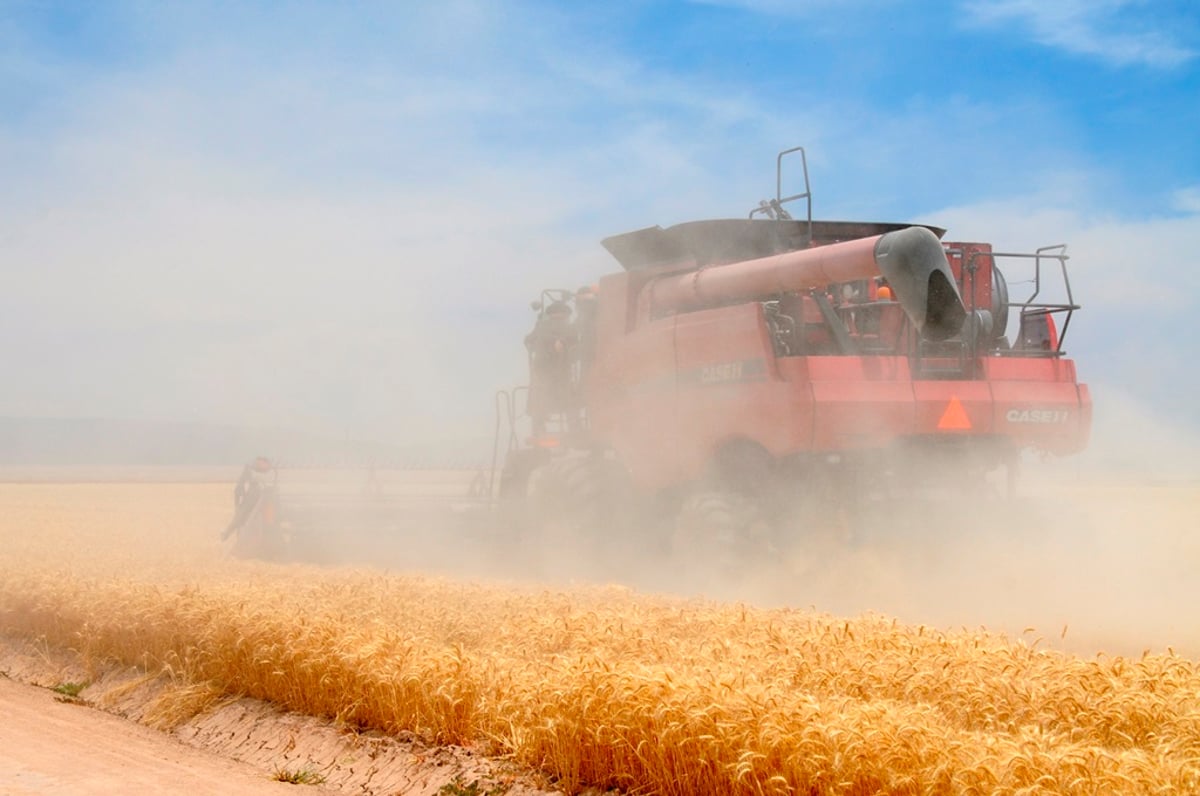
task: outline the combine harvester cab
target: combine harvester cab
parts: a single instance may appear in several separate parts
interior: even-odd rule
[[[673,546],[743,547],[789,505],[854,501],[866,493],[936,481],[964,491],[979,490],[987,473],[1007,469],[1007,490],[1013,491],[1022,450],[1062,456],[1085,448],[1091,424],[1091,400],[1063,346],[1077,306],[1067,273],[1065,246],[1052,246],[1027,254],[994,251],[988,243],[943,241],[944,229],[916,225],[812,220],[806,163],[804,193],[782,197],[782,163],[799,148],[779,154],[777,196],[754,209],[748,218],[690,222],[665,229],[654,227],[608,238],[602,243],[625,269],[601,279],[595,290],[548,292],[536,306],[541,321],[553,305],[574,324],[568,344],[578,352],[551,383],[531,347],[530,405],[534,432],[526,439],[511,433],[501,490],[525,498],[526,526],[612,529],[613,506],[636,499],[674,514]],[[1011,296],[1002,268],[1015,265],[1028,294]],[[808,217],[793,220],[783,205],[806,198]]]

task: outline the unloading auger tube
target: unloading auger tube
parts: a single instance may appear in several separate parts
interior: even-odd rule
[[[935,234],[924,227],[911,227],[878,235],[724,265],[719,265],[657,279],[647,286],[654,311],[686,311],[817,288],[831,284],[883,276],[915,328],[928,340],[943,340],[958,334],[967,314],[941,244]]]

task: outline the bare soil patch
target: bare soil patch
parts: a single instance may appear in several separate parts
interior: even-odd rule
[[[186,702],[189,694],[165,677],[153,677],[133,668],[89,662],[70,652],[46,649],[22,640],[0,637],[0,762],[0,792],[16,794],[48,793],[101,794],[120,792],[175,792],[248,794],[292,792],[276,776],[307,773],[317,783],[302,793],[398,794],[428,796],[462,792],[516,796],[547,796],[553,793],[536,776],[505,761],[483,757],[467,747],[430,747],[411,736],[391,737],[376,733],[358,733],[326,720],[285,712],[276,706],[249,698],[219,699],[210,708],[177,723],[171,723],[172,708]],[[75,697],[54,691],[75,691],[82,684]]]

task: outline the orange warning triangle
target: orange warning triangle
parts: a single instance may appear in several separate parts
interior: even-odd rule
[[[969,417],[957,396],[952,395],[937,425],[938,430],[968,430],[973,428]]]

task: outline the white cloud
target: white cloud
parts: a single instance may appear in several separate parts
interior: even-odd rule
[[[1043,45],[1094,58],[1119,66],[1142,65],[1166,69],[1178,67],[1197,57],[1197,49],[1179,41],[1170,21],[1153,13],[1157,7],[1132,0],[1057,0],[1051,3],[1040,0],[968,0],[963,6],[970,27],[1001,28],[1014,23],[1024,26],[1034,40]]]
[[[1173,194],[1172,206],[1179,211],[1185,213],[1200,215],[1200,185],[1180,189]]]
[[[727,208],[726,198],[707,184],[707,146],[756,109],[661,74],[645,74],[637,62],[596,42],[573,48],[548,21],[521,30],[524,47],[513,48],[504,22],[483,17],[462,37],[440,23],[416,20],[449,50],[429,56],[419,30],[404,28],[402,42],[351,52],[291,48],[286,30],[269,37],[222,35],[211,48],[162,19],[173,46],[147,66],[111,71],[48,70],[45,87],[53,110],[0,128],[0,163],[12,165],[0,190],[0,266],[8,279],[0,300],[0,335],[28,342],[10,356],[0,414],[138,417],[294,426],[401,441],[487,432],[493,389],[525,379],[522,338],[532,320],[527,303],[543,287],[576,287],[615,267],[597,241],[604,235],[671,217],[670,207],[693,207],[698,193]],[[716,130],[707,141],[678,139],[681,123]]]

